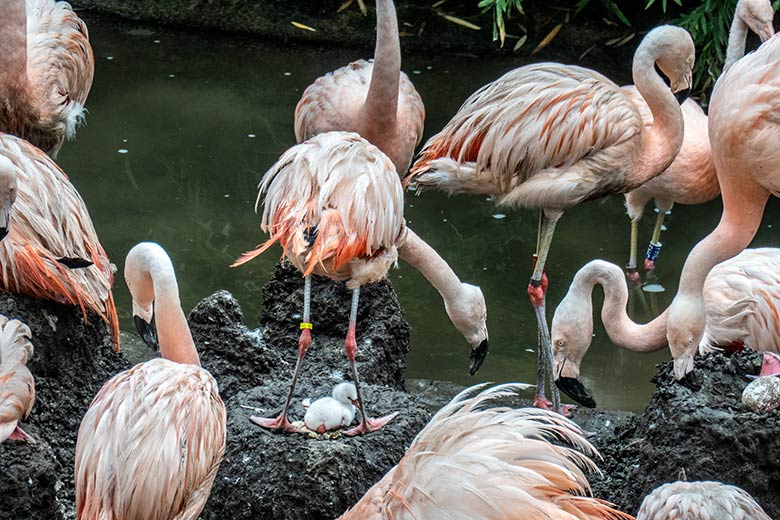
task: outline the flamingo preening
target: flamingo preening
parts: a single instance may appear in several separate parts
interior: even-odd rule
[[[718,519],[729,520],[771,520],[759,504],[744,490],[735,486],[711,481],[693,482],[679,481],[659,486],[644,498],[637,516],[637,520],[714,520]]]
[[[84,104],[91,87],[94,71],[94,59],[86,26],[67,2],[51,0],[4,0],[0,17],[0,130],[24,138],[54,158],[65,140],[74,138],[76,128],[83,120],[85,112]]]
[[[84,202],[64,172],[44,153],[26,141],[11,135],[0,133],[0,266],[0,289],[81,307],[86,322],[87,310],[95,312],[109,325],[115,347],[119,350],[119,333],[118,320],[112,292],[114,267],[101,246]]]
[[[618,86],[595,71],[575,66],[548,63],[534,64],[515,69],[472,95],[440,133],[429,140],[405,181],[407,185],[421,188],[434,187],[452,193],[494,194],[499,205],[541,208],[537,258],[528,292],[537,317],[540,338],[538,382],[535,402],[540,406],[550,406],[544,397],[544,375],[552,369],[552,353],[544,306],[546,285],[543,281],[543,272],[556,223],[565,210],[585,201],[634,189],[666,169],[679,151],[683,137],[683,116],[673,93],[690,88],[694,55],[693,41],[686,31],[677,27],[661,26],[648,33],[636,51],[633,64],[634,83],[651,110],[654,121],[652,127],[645,126],[638,108]],[[559,393],[552,386],[553,408],[561,412]],[[671,91],[655,70],[656,64],[671,81]]]
[[[290,389],[281,414],[275,419],[253,417],[252,420],[263,427],[291,432],[300,430],[289,423],[287,413],[303,359],[310,345],[313,325],[310,313],[311,274],[318,274],[334,280],[345,280],[353,295],[345,346],[362,415],[362,424],[344,433],[351,435],[366,433],[380,428],[395,417],[397,413],[378,419],[370,419],[361,396],[356,360],[356,325],[360,286],[384,278],[391,265],[397,261],[396,242],[404,230],[403,209],[403,191],[395,168],[389,158],[376,147],[355,133],[327,131],[287,150],[264,176],[260,184],[256,208],[265,193],[265,200],[261,228],[272,236],[256,249],[242,255],[232,266],[238,266],[251,260],[277,242],[282,246],[285,257],[302,272],[305,278],[303,316],[297,361]]]
[[[667,338],[674,361],[675,378],[682,381],[693,369],[693,359],[705,328],[705,310],[703,289],[707,275],[715,265],[736,255],[749,245],[760,224],[769,195],[780,193],[780,149],[776,146],[780,139],[780,37],[775,35],[754,52],[740,59],[719,78],[713,91],[709,111],[709,136],[723,201],[723,213],[717,227],[693,248],[684,264],[677,293],[670,307],[667,325]]]
[[[667,347],[666,330],[668,315],[666,311],[649,323],[640,325],[633,322],[627,314],[628,289],[621,269],[614,264],[601,260],[592,260],[576,273],[567,293],[556,309],[552,321],[551,332],[554,356],[554,377],[558,386],[573,399],[586,406],[595,406],[595,402],[579,380],[581,362],[590,347],[593,336],[592,290],[597,285],[602,285],[605,295],[601,318],[610,340],[617,346],[636,352],[654,352]],[[776,311],[780,306],[780,249],[772,248],[746,249],[738,255],[715,266],[708,275],[704,284],[703,294],[706,323],[704,334],[698,346],[700,353],[708,352],[722,347],[739,349],[746,347],[758,351],[780,352],[780,317]]]
[[[625,194],[625,202],[631,222],[630,258],[627,267],[629,277],[638,282],[637,262],[638,224],[648,200],[653,199],[658,212],[651,240],[647,250],[644,266],[647,271],[655,269],[655,262],[661,249],[660,237],[665,216],[676,203],[687,205],[703,204],[717,197],[720,192],[707,130],[708,119],[701,107],[693,99],[688,99],[681,105],[684,122],[684,137],[680,151],[670,166],[664,172],[632,191]],[[730,30],[724,71],[744,55],[748,28],[758,35],[763,43],[774,34],[773,22],[774,12],[770,0],[739,0]],[[653,119],[645,101],[633,86],[623,87],[640,109],[645,124],[652,125]]]
[[[466,520],[480,518],[500,518],[508,520],[633,520],[632,516],[618,511],[609,503],[591,497],[586,473],[597,470],[590,457],[599,456],[577,425],[567,419],[549,411],[529,408],[486,407],[493,400],[513,395],[529,385],[507,384],[484,389],[484,384],[466,389],[439,411],[416,437],[399,463],[365,494],[357,504],[342,516],[342,520],[390,520],[439,519]]]
[[[30,341],[31,333],[29,327],[18,320],[8,318],[0,314],[0,444],[8,439],[13,440],[26,440],[30,437],[18,426],[18,421],[28,416],[33,406],[35,399],[35,382],[26,364],[33,354],[33,347]]]
[[[154,317],[161,357],[142,363],[111,378],[99,391],[82,420],[76,444],[75,465],[76,506],[77,518],[84,520],[103,519],[127,520],[136,519],[195,520],[205,505],[224,453],[226,440],[226,411],[215,380],[200,364],[186,319],[180,305],[177,281],[170,258],[158,244],[145,242],[134,246],[128,254],[125,266],[125,277],[133,299],[133,311],[139,331],[146,340],[156,337],[150,333]]]

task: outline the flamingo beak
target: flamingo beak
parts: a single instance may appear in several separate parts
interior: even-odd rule
[[[159,350],[159,346],[155,324],[153,317],[151,323],[147,323],[144,319],[134,314],[134,321],[137,330],[143,341],[151,348],[156,351]]]
[[[350,401],[354,404],[352,405],[359,409],[361,409],[360,402],[358,399],[354,399]]]
[[[759,30],[758,35],[762,43],[770,39],[774,34],[774,29],[773,24],[770,22],[763,27]]]
[[[488,340],[484,339],[476,349],[472,349],[469,362],[469,375],[473,376],[479,369],[484,361],[488,353]]]
[[[10,215],[10,210],[4,210],[0,212],[0,240],[6,237],[9,231]]]
[[[581,405],[588,408],[596,408],[596,403],[592,396],[588,392],[580,380],[575,378],[567,377],[560,377],[555,380],[556,386],[569,397]]]
[[[679,104],[681,105],[688,99],[690,92],[690,88],[687,88],[674,93],[674,95]]]

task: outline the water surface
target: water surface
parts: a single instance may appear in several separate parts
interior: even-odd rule
[[[125,254],[137,241],[156,240],[168,250],[176,267],[185,312],[217,289],[229,289],[241,302],[249,326],[255,326],[261,310],[261,290],[280,254],[273,250],[239,270],[227,267],[240,253],[265,240],[253,210],[259,178],[286,148],[294,144],[293,110],[304,88],[320,75],[359,58],[370,57],[370,48],[354,50],[274,45],[239,36],[183,32],[144,26],[122,26],[86,15],[96,59],[95,79],[88,103],[87,126],[61,151],[60,162],[86,201],[105,249],[120,269],[115,293],[123,331],[133,332],[129,295],[121,277]],[[413,330],[408,377],[442,379],[468,384],[483,380],[535,382],[536,322],[526,294],[538,215],[531,210],[503,211],[483,197],[448,197],[431,191],[418,197],[408,194],[405,214],[411,227],[445,257],[464,281],[481,285],[488,303],[491,352],[476,378],[467,377],[468,345],[447,319],[440,297],[417,272],[404,264],[389,273]],[[549,317],[578,268],[593,257],[626,264],[629,228],[621,197],[574,207],[559,221],[547,268],[549,278],[548,309]],[[488,59],[451,55],[404,55],[404,65],[427,106],[426,137],[438,131],[473,90],[525,61],[518,57]],[[636,354],[612,347],[598,320],[592,349],[582,364],[583,379],[603,408],[642,409],[653,387],[649,381],[656,363],[669,357],[668,353]],[[638,302],[633,316],[645,322],[670,302],[684,258],[691,246],[714,227],[722,209],[718,200],[701,207],[677,207],[669,220],[658,274],[668,291],[647,296],[647,311]],[[771,202],[755,245],[773,244],[773,227],[780,225],[778,205]],[[622,83],[631,64],[611,64],[611,68],[595,67]],[[650,236],[653,219],[649,209],[641,225],[642,249]]]

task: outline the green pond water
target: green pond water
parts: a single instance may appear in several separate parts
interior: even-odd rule
[[[248,326],[256,326],[261,309],[261,290],[280,254],[275,249],[239,270],[227,267],[240,253],[265,240],[253,210],[259,178],[284,150],[294,144],[293,110],[303,90],[317,77],[356,59],[372,56],[371,42],[363,49],[328,49],[272,44],[241,36],[184,32],[156,27],[120,25],[84,14],[89,27],[96,60],[95,80],[88,100],[87,126],[61,151],[60,162],[87,203],[104,247],[119,269],[115,291],[126,352],[136,359],[146,355],[135,337],[129,295],[121,275],[125,254],[137,241],[152,240],[164,245],[174,261],[185,311],[219,288],[231,291],[241,303]],[[419,197],[408,193],[405,214],[409,225],[444,256],[463,280],[482,286],[488,305],[490,354],[476,377],[467,377],[469,346],[448,320],[438,293],[415,271],[403,263],[389,274],[413,331],[407,377],[450,380],[460,383],[519,381],[535,382],[536,322],[526,294],[538,216],[533,210],[501,211],[484,197],[451,197],[428,191]],[[575,207],[559,221],[548,264],[548,314],[550,318],[577,269],[593,257],[626,264],[630,225],[620,197]],[[404,55],[404,66],[427,105],[426,138],[441,128],[469,94],[483,84],[526,62],[520,57],[477,58],[464,55]],[[596,318],[595,338],[582,367],[583,381],[603,408],[642,410],[653,388],[651,381],[657,363],[670,357],[667,351],[640,355],[613,347]],[[647,309],[636,299],[633,318],[646,322],[670,302],[687,251],[716,225],[721,208],[719,199],[702,207],[677,207],[668,220],[658,274],[667,292],[645,295]],[[780,222],[778,204],[772,201],[754,245],[770,245]],[[628,82],[629,63],[606,66],[586,63],[620,82]],[[643,251],[652,230],[653,218],[649,207],[641,224],[640,247]]]

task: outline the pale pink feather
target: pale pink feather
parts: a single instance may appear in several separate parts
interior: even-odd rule
[[[31,332],[28,326],[17,320],[13,319],[9,320],[6,316],[0,315],[0,443],[4,442],[16,429],[18,421],[28,416],[33,406],[35,399],[35,385],[33,377],[26,365],[33,354],[33,347],[30,341]]]
[[[694,482],[677,481],[659,486],[644,498],[636,520],[771,520],[758,503],[745,491],[735,486],[712,481]]]

